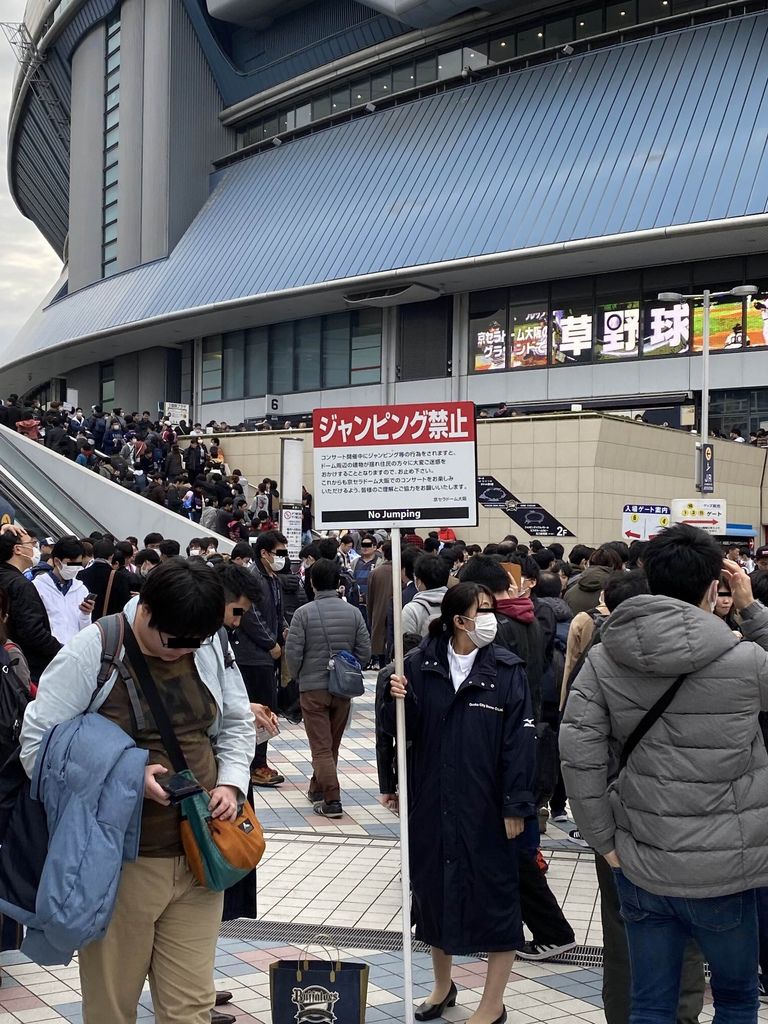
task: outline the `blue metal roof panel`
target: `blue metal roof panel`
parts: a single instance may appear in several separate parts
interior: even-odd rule
[[[213,194],[168,259],[112,278],[58,301],[28,326],[14,346],[13,358],[74,338],[173,312],[374,273],[599,236],[764,212],[768,209],[768,166],[764,125],[768,119],[768,66],[759,58],[768,38],[768,15],[758,15],[659,36],[514,73],[377,112],[256,155],[217,174]]]

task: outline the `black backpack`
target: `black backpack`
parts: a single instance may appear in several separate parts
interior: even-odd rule
[[[0,645],[0,764],[4,764],[10,756],[19,746],[19,738],[25,711],[32,698],[31,693],[18,676],[15,669],[18,662],[4,647]]]

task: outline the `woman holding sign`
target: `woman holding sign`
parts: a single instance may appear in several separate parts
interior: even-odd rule
[[[503,1024],[507,1017],[502,998],[522,936],[515,839],[523,832],[524,819],[535,814],[534,794],[535,758],[535,730],[523,661],[494,643],[496,628],[492,594],[483,586],[463,582],[445,593],[439,618],[432,621],[428,640],[405,662],[405,676],[391,676],[390,698],[404,700],[409,748],[410,851],[413,911],[417,938],[431,945],[435,979],[432,995],[415,1013],[418,1020],[434,1020],[456,1002],[457,990],[451,979],[452,957],[483,950],[489,954],[484,994],[469,1024]],[[395,734],[395,700],[389,699],[383,707],[384,729]]]

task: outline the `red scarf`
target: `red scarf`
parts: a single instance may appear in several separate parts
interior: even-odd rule
[[[497,600],[496,609],[498,612],[524,624],[529,624],[534,621],[535,615],[533,603],[530,597],[516,597]]]

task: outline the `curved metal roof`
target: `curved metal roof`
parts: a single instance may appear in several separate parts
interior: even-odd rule
[[[368,275],[393,275],[501,254],[535,253],[543,247],[611,236],[627,238],[680,225],[717,221],[717,231],[735,219],[765,214],[768,209],[768,142],[763,127],[768,121],[768,15],[758,15],[658,36],[478,83],[373,114],[259,154],[222,172],[208,201],[168,259],[127,272],[55,302],[28,324],[5,355],[9,365],[68,343],[156,318],[168,320],[248,301],[255,302]]]

